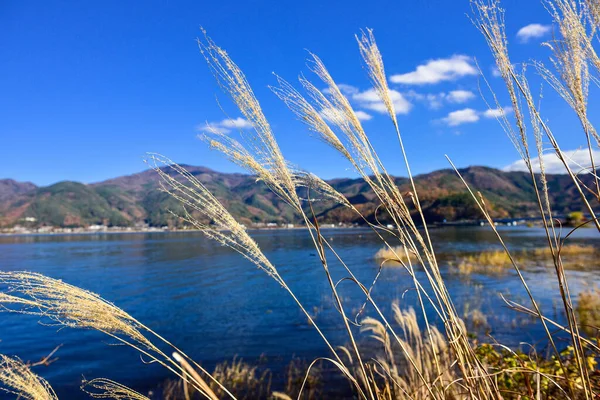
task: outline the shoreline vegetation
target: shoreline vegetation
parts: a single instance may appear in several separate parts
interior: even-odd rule
[[[276,75],[271,90],[310,130],[339,154],[367,184],[376,208],[365,208],[316,175],[292,167],[279,148],[274,132],[243,71],[203,30],[197,44],[217,82],[254,129],[239,136],[214,129],[202,137],[208,146],[248,171],[269,189],[292,218],[301,222],[314,249],[318,268],[336,314],[325,322],[313,316],[306,300],[290,287],[283,268],[266,256],[243,224],[197,175],[159,154],[149,154],[147,161],[158,177],[161,194],[180,207],[167,213],[237,253],[265,274],[297,308],[297,312],[322,341],[325,352],[304,368],[298,393],[267,393],[265,397],[284,399],[310,397],[310,380],[318,362],[327,364],[355,399],[367,400],[434,399],[438,400],[569,399],[595,400],[600,394],[597,290],[578,293],[569,283],[568,259],[575,254],[595,257],[596,249],[572,246],[570,233],[562,237],[562,224],[555,219],[564,211],[556,207],[566,188],[550,184],[551,176],[545,172],[544,159],[550,149],[565,169],[568,186],[578,202],[568,206],[589,216],[587,223],[600,232],[600,220],[595,215],[600,197],[600,178],[596,173],[595,149],[600,145],[600,137],[588,116],[589,84],[597,82],[600,64],[595,48],[600,21],[600,6],[597,1],[544,0],[556,31],[548,45],[552,55],[549,66],[537,61],[529,64],[564,100],[580,121],[581,139],[589,153],[589,163],[574,171],[539,105],[537,93],[530,91],[529,71],[510,60],[502,7],[498,0],[471,0],[471,19],[492,53],[512,109],[509,115],[494,93],[491,108],[526,165],[521,188],[534,196],[533,204],[543,228],[547,249],[532,249],[526,256],[543,258],[552,281],[555,319],[551,318],[532,290],[540,283],[523,273],[522,254],[511,252],[495,222],[496,212],[491,195],[464,178],[468,170],[458,170],[448,157],[457,181],[463,184],[466,195],[445,200],[444,206],[459,201],[470,212],[477,213],[496,238],[499,252],[465,255],[463,271],[475,274],[482,265],[508,267],[514,272],[510,277],[524,293],[522,297],[501,293],[506,308],[536,324],[542,334],[524,351],[475,334],[478,325],[484,328],[488,317],[473,309],[458,311],[446,274],[442,273],[443,259],[436,252],[428,224],[439,218],[430,207],[434,203],[410,171],[410,149],[405,149],[402,130],[380,52],[371,29],[362,30],[355,38],[370,82],[389,119],[390,143],[397,142],[399,158],[403,160],[408,175],[402,187],[389,175],[351,103],[318,55],[308,53],[312,81],[303,74],[293,84]],[[234,361],[209,371],[175,344],[178,337],[166,338],[124,310],[96,294],[58,279],[31,272],[0,271],[0,311],[35,316],[58,327],[98,330],[112,340],[138,351],[144,363],[162,365],[182,387],[177,397],[190,398],[192,391],[207,399],[242,398],[257,389],[260,397],[269,378],[259,375],[256,368]],[[323,232],[318,207],[326,200],[338,214],[353,216],[371,230],[395,257],[416,300],[414,307],[401,308],[400,303],[382,304],[373,296],[379,272],[366,277],[354,273]],[[49,400],[56,398],[50,384],[10,356],[0,370],[0,388],[24,398]],[[82,389],[96,397],[148,399],[145,395],[102,376],[83,383]],[[342,284],[353,285],[355,300],[364,305],[356,316],[351,310]],[[345,338],[333,340],[324,326],[337,323]],[[324,397],[335,396],[334,380],[326,379]],[[315,280],[306,278],[302,284],[313,285]],[[584,222],[577,221],[572,229],[580,229]]]

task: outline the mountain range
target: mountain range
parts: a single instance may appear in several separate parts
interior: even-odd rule
[[[19,225],[36,226],[81,227],[97,224],[112,226],[132,226],[138,224],[147,224],[151,226],[181,226],[181,222],[168,211],[176,212],[182,208],[177,201],[159,190],[159,178],[155,171],[148,170],[92,184],[65,181],[42,187],[26,182],[18,182],[11,179],[0,179],[0,227],[4,228]],[[253,176],[239,173],[221,173],[204,167],[184,165],[184,167],[205,185],[239,221],[248,225],[261,222],[292,223],[298,220],[286,204]],[[473,166],[459,170],[471,187],[484,195],[495,218],[518,218],[536,215],[535,193],[528,174],[523,172],[508,172],[486,167]],[[454,170],[445,169],[416,176],[415,182],[427,221],[431,223],[481,218],[481,214]],[[374,220],[378,203],[374,194],[363,179],[342,178],[328,181],[333,187],[346,196],[367,219]],[[547,175],[554,212],[561,213],[584,210],[571,179],[566,175]],[[319,220],[326,223],[361,223],[361,219],[347,208],[331,203],[321,202],[314,208]],[[393,178],[403,194],[410,191],[408,178]],[[584,183],[591,185],[592,176],[583,176]],[[385,219],[385,215],[378,213],[378,219]]]

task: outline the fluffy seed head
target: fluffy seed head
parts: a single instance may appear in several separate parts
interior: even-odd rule
[[[149,349],[156,350],[155,346],[141,333],[142,325],[127,313],[96,294],[58,280],[35,273],[27,272],[0,272],[0,285],[5,286],[7,293],[3,293],[0,299],[4,311],[34,314],[48,319],[53,323],[68,327],[94,329],[112,335],[128,338]],[[18,304],[24,307],[19,309],[8,308],[14,304]]]
[[[149,400],[149,398],[117,382],[104,378],[97,378],[92,380],[83,382],[81,388],[85,392],[94,398],[105,398],[119,400]]]
[[[289,198],[292,203],[299,203],[291,177],[284,158],[276,141],[270,125],[267,120],[258,101],[241,69],[234,63],[225,50],[217,46],[213,40],[203,30],[204,36],[203,40],[198,39],[199,48],[220,85],[225,92],[229,93],[234,102],[245,117],[253,124],[254,134],[247,138],[245,147],[255,160],[270,172],[271,176],[286,192],[285,197]]]
[[[30,400],[53,400],[58,399],[54,391],[47,381],[33,373],[28,366],[24,364],[21,360],[3,355],[0,355],[0,390],[16,395],[19,398]]]
[[[248,234],[244,226],[236,221],[235,219],[212,193],[207,189],[205,185],[189,172],[179,165],[164,157],[153,153],[149,160],[150,166],[159,174],[161,190],[169,194],[181,202],[185,210],[184,215],[176,215],[203,232],[208,237],[235,250],[247,259],[278,281],[282,280],[276,269],[264,255],[256,243]],[[193,214],[200,215],[210,222],[201,222]]]

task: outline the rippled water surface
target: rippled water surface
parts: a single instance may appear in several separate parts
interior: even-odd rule
[[[5,270],[25,270],[39,272],[97,293],[125,310],[154,330],[170,340],[210,370],[217,362],[237,356],[271,369],[274,374],[274,389],[280,389],[282,371],[294,356],[308,360],[328,354],[325,346],[286,293],[272,279],[229,249],[220,246],[195,233],[184,233],[0,236],[0,269]],[[144,365],[136,352],[97,332],[56,327],[38,323],[37,317],[3,313],[0,317],[0,353],[18,356],[24,360],[37,361],[59,344],[63,344],[57,354],[59,359],[49,367],[37,367],[36,372],[48,379],[61,398],[84,398],[78,389],[82,378],[108,377],[144,392],[155,388],[170,375],[158,365]],[[498,293],[527,305],[526,294],[513,272],[500,277],[480,275],[465,277],[447,272],[447,265],[456,253],[500,248],[498,241],[488,228],[445,228],[432,230],[433,242],[440,259],[449,290],[459,311],[464,314],[477,307],[487,314],[492,336],[502,342],[517,347],[521,341],[538,345],[543,338],[540,326],[506,308]],[[344,345],[347,340],[331,298],[326,279],[309,237],[304,230],[252,231],[260,246],[324,331],[337,344]],[[377,275],[378,265],[372,257],[382,246],[375,235],[364,229],[332,229],[323,231],[341,257],[365,284]],[[391,301],[398,299],[402,307],[414,306],[417,299],[409,277],[398,268],[385,268],[372,295],[384,311],[389,313]],[[549,272],[531,269],[523,274],[546,313],[560,320],[555,311],[557,304],[555,280]],[[544,246],[545,238],[540,228],[503,228],[501,232],[511,250]],[[569,272],[571,291],[575,293],[600,283],[598,269]],[[348,281],[339,286],[348,313],[358,311],[362,300],[359,291]],[[593,229],[578,230],[569,240],[573,243],[598,245],[600,238]],[[343,269],[329,253],[334,281],[345,277]]]

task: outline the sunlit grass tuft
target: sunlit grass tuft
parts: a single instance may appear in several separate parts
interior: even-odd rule
[[[600,289],[595,289],[584,291],[579,294],[577,304],[576,310],[579,320],[580,325],[585,332],[593,336],[597,335],[600,328]]]
[[[0,355],[0,391],[15,395],[18,399],[37,400],[56,400],[58,399],[52,388],[48,382],[31,371],[29,367],[20,360],[16,358],[12,358],[4,355]]]
[[[484,251],[477,254],[467,255],[458,262],[457,269],[460,274],[467,275],[475,273],[479,273],[495,275],[500,275],[506,273],[512,266],[510,259],[506,252],[503,250],[494,250],[492,251]]]
[[[390,248],[386,246],[377,251],[374,256],[374,259],[383,266],[391,266],[406,265],[409,261],[412,263],[416,262],[417,258],[410,250],[403,246],[398,246]]]

